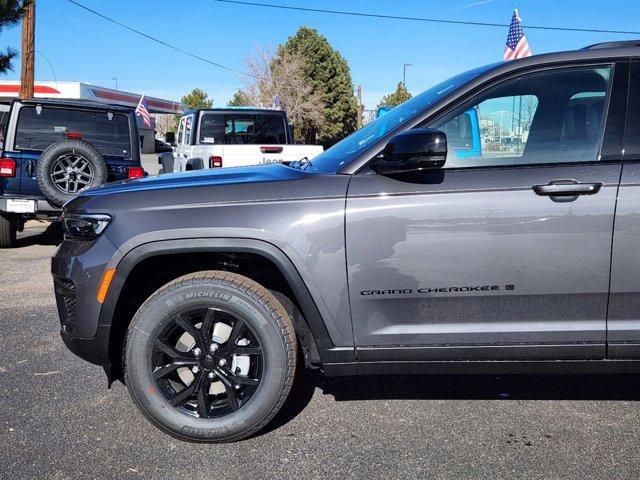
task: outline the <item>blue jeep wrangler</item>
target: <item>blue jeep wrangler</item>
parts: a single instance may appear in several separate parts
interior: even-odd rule
[[[79,193],[93,187],[112,181],[144,176],[140,161],[139,136],[134,109],[88,101],[34,99],[30,100],[17,100],[12,103],[4,130],[2,153],[0,157],[0,247],[11,247],[16,239],[16,232],[21,230],[27,220],[39,218],[56,220],[60,213],[60,207]]]

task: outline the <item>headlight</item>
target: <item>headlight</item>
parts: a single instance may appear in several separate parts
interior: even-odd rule
[[[63,215],[63,222],[65,233],[68,237],[72,238],[88,240],[97,238],[105,229],[111,220],[110,216],[102,214],[70,214],[66,215]]]

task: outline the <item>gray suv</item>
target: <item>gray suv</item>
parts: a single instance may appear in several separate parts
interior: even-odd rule
[[[110,381],[124,380],[137,406],[157,426],[175,437],[196,441],[231,441],[246,437],[266,426],[285,402],[295,375],[317,368],[327,375],[464,372],[640,372],[640,87],[640,42],[599,44],[579,51],[543,55],[478,68],[448,79],[390,111],[310,161],[185,173],[112,184],[84,192],[64,206],[66,238],[53,257],[52,269],[64,343],[77,355],[103,367]]]

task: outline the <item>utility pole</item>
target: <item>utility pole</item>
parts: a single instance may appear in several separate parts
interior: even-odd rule
[[[34,92],[34,72],[35,50],[35,0],[34,0],[26,7],[22,22],[22,53],[21,76],[20,98],[24,99],[33,98]]]
[[[405,63],[403,65],[403,84],[406,88],[406,67],[411,66],[413,64]]]
[[[357,127],[358,129],[362,128],[363,124],[363,116],[362,93],[362,89],[361,85],[357,85],[356,92],[357,90]]]
[[[118,77],[112,77],[112,80],[116,81],[115,82],[115,89],[118,90]]]

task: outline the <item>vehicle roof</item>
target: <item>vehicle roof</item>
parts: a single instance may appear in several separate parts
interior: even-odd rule
[[[90,100],[78,99],[39,98],[34,98],[32,99],[17,99],[13,102],[18,102],[24,105],[45,105],[83,108],[96,109],[104,109],[121,112],[129,113],[135,110],[131,107]]]
[[[594,61],[627,59],[635,57],[640,58],[640,40],[627,41],[605,42],[588,46],[578,50],[565,51],[533,55],[529,57],[511,61],[504,62],[500,62],[487,69],[486,74],[494,75],[500,70],[508,71],[519,69],[523,67],[547,64],[566,63],[594,60]]]
[[[285,111],[271,108],[248,106],[240,106],[236,107],[222,107],[218,108],[196,109],[187,110],[182,116],[200,112],[228,113],[234,113],[239,111],[247,113],[247,112],[258,113],[280,114],[285,115]]]

